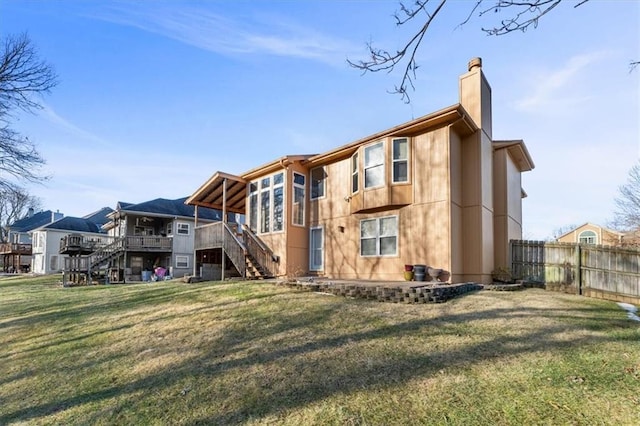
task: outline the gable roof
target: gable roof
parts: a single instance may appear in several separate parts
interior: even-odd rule
[[[8,229],[15,232],[28,232],[32,230],[43,226],[49,223],[53,222],[56,215],[62,215],[59,212],[55,213],[50,210],[46,210],[34,214],[29,217],[26,217],[16,221],[12,224],[8,226]]]
[[[160,216],[190,218],[195,218],[195,206],[185,204],[187,197],[183,197],[173,200],[160,198],[136,204],[126,203],[118,203],[119,208],[108,215],[113,218],[116,214],[129,213],[134,213]],[[198,219],[217,221],[222,219],[222,213],[218,210],[206,208],[199,208],[198,213]]]
[[[68,216],[51,223],[40,228],[40,229],[45,230],[51,229],[77,232],[90,233],[104,233],[101,230],[99,225],[89,219],[83,218],[70,217]]]
[[[105,224],[105,223],[109,222],[109,218],[107,216],[115,210],[109,207],[104,207],[99,210],[89,214],[82,217],[82,219],[87,219],[100,226]]]

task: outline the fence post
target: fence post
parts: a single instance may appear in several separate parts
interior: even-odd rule
[[[582,289],[582,265],[581,246],[578,242],[576,245],[576,283],[579,296],[583,294]]]

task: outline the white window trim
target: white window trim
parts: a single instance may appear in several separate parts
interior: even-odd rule
[[[247,188],[248,194],[247,205],[248,203],[248,224],[252,232],[262,235],[267,234],[277,234],[285,232],[286,224],[286,191],[285,186],[286,182],[285,173],[281,171],[267,176],[263,176],[257,180],[250,183]],[[275,191],[282,188],[282,218],[281,229],[275,230],[276,220],[276,216]],[[269,221],[269,231],[262,231],[262,197],[263,193],[268,193]],[[256,223],[254,225],[251,215],[252,206],[251,201],[252,196],[256,196],[255,215],[255,219]],[[275,176],[282,174],[282,182],[278,183],[275,182]],[[262,188],[262,182],[265,179],[269,179],[269,186]],[[251,190],[252,185],[255,185],[255,190]]]
[[[326,180],[327,176],[325,166],[320,166],[314,168],[310,170],[309,176],[310,186],[310,200],[317,200],[326,198],[327,194],[327,189]],[[321,182],[323,192],[324,193],[320,196],[313,197],[313,172],[316,170],[321,170],[323,175]]]
[[[360,162],[360,156],[357,150],[350,158],[351,175],[350,184],[351,194],[355,194],[359,192],[360,186],[360,175],[359,171],[360,167],[359,160]],[[354,191],[354,178],[358,180]]]
[[[260,212],[259,205],[260,201],[259,196],[260,192],[259,187],[259,181],[256,180],[249,183],[248,187],[248,191],[249,195],[248,200],[249,211],[248,220],[249,229],[253,232],[258,233],[259,226],[260,222]],[[255,224],[252,215],[252,205],[255,210]],[[252,204],[252,197],[255,196],[255,205]],[[254,188],[252,191],[252,187]]]
[[[385,186],[387,181],[386,180],[385,142],[384,140],[380,140],[373,143],[367,145],[363,147],[363,159],[362,157],[363,165],[363,171],[362,175],[363,181],[363,188],[366,190],[380,188]],[[376,145],[381,145],[383,154],[382,157],[382,163],[367,167],[366,162],[366,149],[372,147]],[[382,166],[383,175],[381,180],[381,184],[373,186],[367,186],[366,177],[366,173],[369,168]]]
[[[292,226],[305,227],[306,221],[306,194],[307,176],[301,173],[293,172],[292,185],[292,204],[291,212]],[[293,207],[296,201],[295,198],[295,189],[300,187],[303,191],[302,210],[303,215],[302,216],[302,224],[297,223],[294,219],[294,211]],[[299,184],[295,182],[295,175],[304,176],[304,185]]]
[[[286,226],[286,194],[285,179],[284,172],[279,172],[272,175],[272,179],[271,202],[272,229],[271,233],[284,233]],[[281,229],[275,230],[276,221],[276,217],[275,190],[282,188],[282,218]],[[283,174],[282,182],[278,183],[275,182],[275,177],[279,174]]]
[[[176,227],[176,235],[180,235],[187,236],[191,234],[191,225],[190,223],[182,222],[177,222]],[[184,232],[180,232],[183,227],[186,227],[186,233]]]
[[[312,267],[313,263],[313,254],[311,250],[311,245],[309,252],[309,271],[323,271],[325,266],[325,237],[324,226],[314,226],[309,228],[309,240],[311,243],[311,235],[314,230],[321,230],[322,238],[322,244],[321,248],[322,254],[322,262],[320,267]]]
[[[176,255],[175,262],[176,268],[179,269],[189,269],[190,266],[188,265],[190,264],[189,260],[189,256],[181,255]],[[181,262],[181,260],[185,260],[182,263],[186,264],[186,266],[179,266],[179,265]]]
[[[260,179],[259,196],[258,195],[259,205],[258,213],[259,219],[259,234],[268,234],[272,232],[272,219],[273,215],[272,202],[272,176],[265,176]],[[267,196],[267,206],[268,211],[267,218],[267,222],[265,223],[265,219],[263,214],[263,197],[265,193]],[[264,182],[268,180],[268,184],[265,187]],[[263,229],[266,227],[264,225],[268,225],[268,229]]]
[[[391,166],[392,184],[407,184],[411,182],[410,175],[411,177],[410,163],[409,159],[411,155],[410,150],[410,139],[407,137],[403,137],[401,138],[393,138],[391,145]],[[394,157],[393,152],[395,145],[396,140],[406,140],[407,146],[407,157],[404,159],[399,159],[397,161]],[[407,176],[406,180],[402,181],[396,181],[396,177],[394,173],[395,168],[394,167],[396,162],[406,162],[407,166]]]
[[[399,230],[400,224],[398,215],[391,215],[387,216],[363,219],[360,220],[359,252],[360,257],[365,257],[369,258],[374,257],[398,257],[399,249]],[[380,240],[381,236],[379,234],[379,224],[382,219],[390,218],[395,216],[396,220],[396,232],[395,236],[396,240],[395,253],[391,254],[380,254]],[[371,255],[362,255],[362,237],[361,233],[362,227],[362,223],[366,221],[371,221],[376,220],[376,253]]]
[[[583,244],[590,244],[594,245],[598,244],[598,237],[597,232],[596,232],[592,230],[583,230],[578,236],[578,243]],[[585,241],[583,243],[582,239],[593,239],[593,242]],[[590,235],[586,236],[582,236],[587,233]]]

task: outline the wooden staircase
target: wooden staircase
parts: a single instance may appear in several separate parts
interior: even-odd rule
[[[93,270],[116,258],[124,253],[125,249],[125,241],[126,237],[119,237],[109,244],[105,246],[99,248],[95,251],[89,255],[89,267]]]
[[[279,258],[244,224],[240,233],[236,226],[221,222],[217,222],[196,228],[196,250],[222,248],[225,255],[233,264],[243,279],[261,279],[272,278],[276,276]]]

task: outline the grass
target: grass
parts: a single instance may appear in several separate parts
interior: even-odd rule
[[[519,292],[478,292],[438,305],[408,305],[372,302],[296,291],[260,282],[184,284],[180,282],[65,288],[59,286],[59,277],[0,278],[0,424],[252,424],[300,425],[479,424],[506,425],[539,424],[640,424],[640,327],[613,303],[533,289]]]

